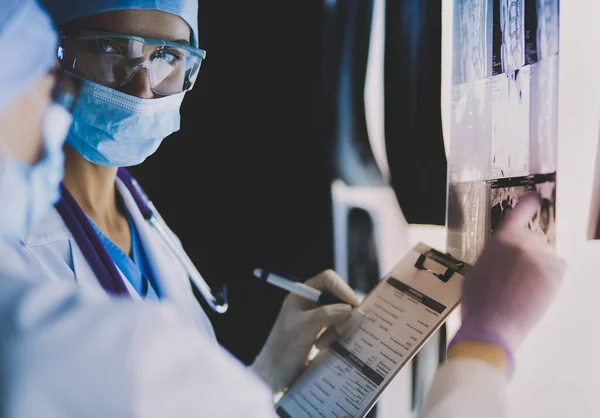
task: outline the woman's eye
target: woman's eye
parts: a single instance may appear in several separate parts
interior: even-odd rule
[[[102,52],[107,53],[113,52],[113,46],[107,43],[103,43],[105,44],[101,44],[100,47]]]
[[[162,49],[155,52],[152,57],[153,60],[163,60],[170,64],[174,66],[181,60],[181,55],[178,51],[174,51],[166,49]]]
[[[101,40],[97,40],[95,43],[94,48],[96,53],[103,54],[113,54],[118,53],[117,49],[114,45],[107,41]]]

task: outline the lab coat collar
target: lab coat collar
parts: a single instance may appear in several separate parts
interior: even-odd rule
[[[65,240],[74,239],[59,213],[55,208],[52,208],[41,220],[34,229],[23,241],[25,245],[29,246],[42,245],[61,240]],[[57,225],[61,225],[62,227],[57,228]]]

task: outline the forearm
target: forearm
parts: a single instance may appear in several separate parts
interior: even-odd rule
[[[503,417],[504,413],[505,393],[508,380],[506,370],[508,362],[506,353],[503,348],[491,344],[474,341],[464,341],[454,344],[448,354],[448,361],[439,370],[419,414],[419,418],[477,418],[481,417],[498,418]]]

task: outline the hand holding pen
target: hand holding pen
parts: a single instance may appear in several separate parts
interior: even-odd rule
[[[310,351],[314,344],[321,349],[340,337],[347,328],[350,319],[356,318],[354,307],[360,303],[351,288],[333,271],[327,270],[308,280],[304,284],[258,269],[254,273],[266,282],[293,292],[285,300],[265,345],[253,364],[252,369],[267,382],[274,392],[281,390],[291,383],[305,366]],[[327,293],[331,296],[321,296]]]

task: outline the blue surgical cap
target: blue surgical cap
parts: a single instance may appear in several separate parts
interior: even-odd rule
[[[1,0],[0,13],[0,50],[7,61],[0,67],[0,114],[13,102],[34,86],[34,84],[56,64],[57,42],[57,34],[50,19],[35,0]]]
[[[185,20],[192,29],[194,46],[198,47],[198,0],[41,0],[52,16],[56,24],[59,25],[80,18],[91,15],[108,11],[134,9],[157,10],[179,16]]]

